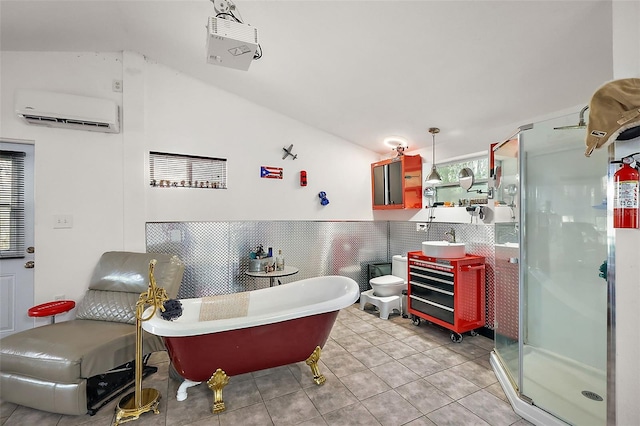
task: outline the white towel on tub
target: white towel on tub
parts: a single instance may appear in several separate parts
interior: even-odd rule
[[[241,292],[232,294],[203,297],[202,299],[200,311],[199,321],[203,321],[216,320],[246,316],[248,312],[249,300],[249,292]]]

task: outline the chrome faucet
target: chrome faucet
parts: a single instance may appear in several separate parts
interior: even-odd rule
[[[451,237],[452,241],[450,242],[455,243],[456,243],[456,236],[455,231],[452,227],[447,233],[446,231],[444,235],[447,235]]]

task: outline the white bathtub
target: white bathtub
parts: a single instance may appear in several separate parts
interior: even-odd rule
[[[207,380],[219,369],[231,376],[307,360],[317,348],[317,355],[326,342],[339,310],[351,305],[359,298],[359,286],[353,279],[341,276],[325,276],[302,280],[278,286],[248,292],[204,298],[182,299],[183,314],[172,322],[161,318],[159,312],[151,319],[142,323],[143,330],[162,336],[175,369],[186,381],[179,392],[178,400],[186,399],[186,395],[183,391],[187,386]],[[208,319],[209,314],[216,316],[229,314],[230,318]],[[152,314],[150,308],[145,311],[145,317]]]
[[[264,325],[340,310],[353,304],[359,298],[359,286],[353,279],[341,276],[325,276],[300,280],[282,285],[242,293],[248,297],[248,310],[245,316],[204,321],[200,319],[201,304],[208,298],[197,298],[181,299],[183,314],[172,322],[162,319],[159,312],[151,319],[142,323],[142,328],[150,333],[165,337],[192,336]],[[150,315],[151,307],[145,311],[145,316]]]

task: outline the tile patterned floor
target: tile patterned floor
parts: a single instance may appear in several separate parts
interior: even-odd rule
[[[153,354],[150,363],[159,367],[158,372],[144,380],[143,386],[157,389],[163,396],[159,408],[161,414],[146,413],[130,425],[182,426],[271,425],[349,425],[383,425],[387,426],[460,425],[524,426],[531,425],[512,410],[489,364],[492,341],[482,336],[465,336],[462,343],[451,343],[448,331],[423,322],[418,328],[396,314],[382,321],[374,310],[361,311],[357,304],[341,311],[323,351],[319,366],[327,381],[320,387],[313,383],[310,369],[304,362],[232,377],[222,394],[227,408],[222,414],[211,414],[212,393],[204,383],[189,389],[187,401],[179,402],[174,398],[179,383],[169,377],[166,353]],[[23,425],[56,426],[90,425],[99,426],[112,424],[117,399],[93,416],[66,416],[44,412],[4,402],[0,403],[0,421],[3,426]]]

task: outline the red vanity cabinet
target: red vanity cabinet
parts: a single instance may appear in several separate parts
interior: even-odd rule
[[[452,259],[437,258],[426,256],[420,251],[408,252],[408,310],[414,324],[419,326],[421,319],[441,326],[451,331],[451,340],[455,342],[462,342],[462,333],[471,331],[472,336],[476,334],[475,329],[483,327],[485,323],[485,257],[469,255],[462,258]]]

